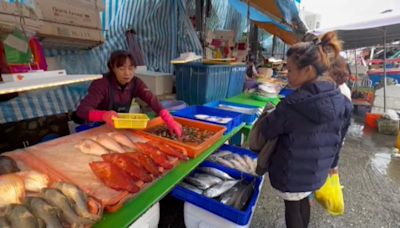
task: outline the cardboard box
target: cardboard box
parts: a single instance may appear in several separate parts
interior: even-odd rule
[[[21,18],[18,16],[7,14],[0,13],[0,31],[4,33],[12,32],[15,28],[20,28]],[[41,27],[43,23],[39,20],[35,20],[31,18],[23,18],[23,22],[24,28],[27,32],[34,32],[38,31]]]
[[[38,32],[38,36],[42,38],[50,37],[55,38],[66,38],[72,40],[70,41],[79,42],[79,40],[84,41],[95,41],[100,43],[104,42],[104,38],[101,30],[97,29],[92,29],[81,27],[68,25],[49,22],[44,22],[42,28]]]
[[[56,70],[54,71],[42,71],[23,73],[3,74],[1,76],[4,82],[9,82],[22,81],[40,79],[47,78],[51,78],[59,76],[63,76],[67,75],[65,70]]]
[[[79,26],[91,28],[101,28],[100,14],[99,10],[96,6],[96,2],[92,0],[94,4],[85,4],[70,0],[65,1],[59,0],[37,0],[37,5],[41,12],[43,21],[61,23],[69,25]]]
[[[38,9],[36,7],[32,8],[30,8],[27,6],[22,4],[10,3],[4,1],[0,1],[0,13],[5,14],[19,16],[27,17],[35,19],[39,19],[41,17],[40,10],[36,10]]]
[[[95,5],[99,11],[104,11],[104,9],[103,0],[65,0],[62,2],[65,2],[69,4],[80,4],[86,6],[91,6]]]

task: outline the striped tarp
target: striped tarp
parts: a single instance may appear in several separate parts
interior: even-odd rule
[[[186,13],[183,0],[103,0],[105,8],[101,15],[106,43],[89,51],[72,51],[46,50],[47,55],[55,56],[59,64],[70,74],[98,74],[106,71],[106,63],[111,52],[118,49],[127,49],[125,34],[127,30],[132,29],[136,31],[139,43],[145,55],[145,62],[149,70],[165,72],[173,72],[173,67],[170,63],[171,59],[178,57],[181,52],[195,51],[198,55],[202,53],[201,45]],[[0,123],[11,122],[38,117],[62,113],[75,110],[80,101],[87,92],[87,83],[79,86],[64,86],[57,89],[26,93],[6,102],[0,102]]]
[[[212,0],[211,2],[212,6],[209,18],[206,18],[206,27],[208,31],[221,30],[232,30],[236,32],[236,39],[239,40],[242,38],[242,34],[246,27],[247,23],[247,19],[238,12],[230,5],[228,0]],[[185,0],[186,7],[186,11],[189,16],[196,16],[195,1],[191,0]]]
[[[20,94],[19,96],[8,101],[0,102],[0,123],[12,122],[44,116],[48,116],[56,114],[65,113],[75,110],[81,99],[86,95],[88,85],[86,82],[84,86],[64,86],[52,89],[41,91],[25,93]]]
[[[191,51],[201,54],[202,50],[201,45],[185,11],[183,0],[140,0],[135,1],[125,0],[105,0],[105,10],[101,15],[103,22],[104,33],[106,40],[105,44],[90,51],[73,54],[62,55],[58,57],[60,64],[66,69],[68,73],[100,73],[106,71],[106,62],[111,52],[118,49],[126,49],[127,45],[125,35],[126,30],[132,29],[136,32],[139,43],[145,55],[145,62],[149,70],[164,72],[173,72],[173,67],[170,63],[171,59],[178,57],[180,53],[184,52]]]

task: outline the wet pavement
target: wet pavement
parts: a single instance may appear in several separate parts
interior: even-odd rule
[[[396,158],[392,156],[396,138],[394,136],[390,136],[379,134],[373,130],[366,128],[357,122],[353,122],[346,137],[345,145],[342,149],[339,165],[340,176],[342,185],[344,185],[345,211],[345,215],[338,217],[332,217],[316,202],[311,208],[312,212],[310,225],[309,228],[321,228],[338,227],[389,228],[400,227],[400,158]],[[283,200],[278,197],[271,187],[268,181],[265,181],[264,187],[255,212],[251,226],[255,228],[274,227],[278,228],[285,227],[284,216],[284,209]]]

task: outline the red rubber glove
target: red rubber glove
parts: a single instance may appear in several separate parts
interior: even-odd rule
[[[114,128],[115,126],[114,127],[113,117],[117,117],[119,115],[114,111],[105,111],[95,110],[91,110],[89,113],[89,121],[94,122],[104,122],[109,126]]]
[[[164,109],[162,110],[161,110],[159,114],[162,119],[166,124],[171,134],[175,135],[179,137],[183,136],[182,135],[182,126],[177,122],[176,122],[170,114],[168,110]]]

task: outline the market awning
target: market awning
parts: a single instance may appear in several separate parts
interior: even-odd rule
[[[357,23],[331,28],[319,30],[313,32],[314,34],[319,35],[329,31],[336,31],[340,39],[343,40],[343,49],[353,49],[383,44],[384,40],[384,31],[386,31],[386,39],[388,44],[395,41],[400,40],[400,15],[396,15],[394,16],[388,17]]]
[[[270,33],[277,36],[278,37],[284,42],[291,45],[296,43],[299,41],[299,37],[297,37],[291,30],[290,32],[285,30],[283,30],[273,24],[261,23],[256,23],[257,27],[261,28]]]
[[[277,36],[285,42],[289,44],[293,44],[299,41],[306,32],[307,28],[302,21],[299,16],[299,12],[295,2],[300,2],[300,0],[296,1],[290,0],[240,0],[246,3],[258,10],[262,13],[268,16],[272,19],[291,28],[291,32],[282,31],[270,25],[264,25],[258,24],[258,26],[262,28],[268,32]]]
[[[291,25],[293,20],[297,20],[299,18],[298,13],[298,11],[294,1],[292,0],[240,0],[243,2],[247,4],[247,3],[264,14],[268,16],[274,20],[286,24],[284,23]]]
[[[303,29],[300,33],[292,28],[298,28],[300,23],[300,27],[305,28],[298,16],[298,12],[294,2],[283,0],[283,5],[279,9],[277,2],[268,0],[267,3],[271,5],[271,12],[263,11],[259,8],[253,7],[252,1],[247,2],[243,0],[229,0],[229,2],[233,7],[236,10],[246,17],[249,16],[249,19],[255,22],[258,27],[263,29],[269,33],[277,36],[286,43],[291,44],[298,42],[301,37],[304,33],[306,29]],[[295,21],[293,24],[286,22],[286,20]],[[284,14],[282,12],[281,8],[287,10],[283,10]],[[274,11],[276,10],[280,13]],[[284,5],[287,4],[287,7]]]

